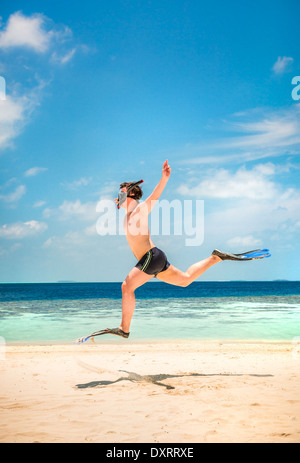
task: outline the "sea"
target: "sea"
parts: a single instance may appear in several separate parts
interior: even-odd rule
[[[185,288],[169,285],[156,281],[152,281],[136,290],[136,306],[130,331],[130,340],[142,341],[181,340],[285,340],[289,341],[300,340],[300,281],[220,281],[216,282],[198,281]],[[43,344],[56,343],[71,344],[78,338],[105,328],[115,328],[121,323],[122,304],[121,283],[86,283],[61,282],[57,283],[0,283],[0,342],[11,344]],[[124,342],[124,339],[114,336],[106,335],[97,338],[97,343],[106,342]]]

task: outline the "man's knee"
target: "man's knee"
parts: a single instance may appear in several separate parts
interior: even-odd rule
[[[191,283],[191,279],[189,275],[188,274],[184,274],[184,275],[180,281],[180,284],[178,284],[182,287],[186,287],[190,285]]]
[[[123,295],[125,293],[131,292],[134,292],[134,289],[130,283],[126,278],[123,282],[121,287]]]
[[[182,287],[186,287],[190,285],[190,281],[182,281],[180,285]]]

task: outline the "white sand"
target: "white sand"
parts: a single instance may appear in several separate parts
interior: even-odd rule
[[[185,341],[141,344],[124,341],[115,343],[73,346],[60,345],[44,346],[9,346],[0,359],[0,417],[0,442],[66,442],[157,443],[240,442],[300,442],[300,355],[293,344],[288,342],[249,342]]]

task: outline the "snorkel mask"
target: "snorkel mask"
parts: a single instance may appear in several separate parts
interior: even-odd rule
[[[120,191],[118,195],[118,201],[117,208],[120,209],[120,207],[126,200],[129,195],[130,190],[131,190],[136,186],[144,182],[142,181],[144,180],[139,180],[141,181],[136,182],[129,186],[126,192],[124,191]],[[135,199],[134,197],[131,198]]]

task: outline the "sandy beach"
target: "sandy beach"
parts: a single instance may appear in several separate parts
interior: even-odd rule
[[[300,355],[298,347],[289,342],[185,341],[134,343],[120,341],[102,344],[68,345],[45,345],[7,346],[0,359],[1,382],[0,387],[0,443],[38,442],[155,443],[265,442],[300,442]]]

